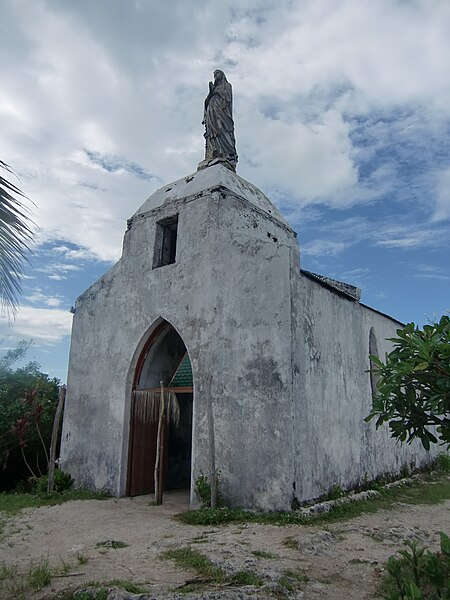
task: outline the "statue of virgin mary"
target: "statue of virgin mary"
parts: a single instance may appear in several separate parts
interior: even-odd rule
[[[205,132],[204,136],[206,141],[205,160],[200,163],[199,169],[205,168],[214,164],[220,163],[234,171],[235,171],[238,158],[235,145],[234,128],[234,124],[232,114],[232,86],[227,80],[225,74],[220,70],[214,70],[214,83],[209,82],[209,93],[205,100],[203,125],[205,125]]]

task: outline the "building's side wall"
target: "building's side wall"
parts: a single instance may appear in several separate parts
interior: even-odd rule
[[[400,324],[374,311],[333,292],[301,274],[298,282],[294,342],[294,356],[296,376],[294,387],[295,459],[296,499],[301,500],[315,498],[327,493],[335,483],[345,489],[363,481],[366,476],[370,480],[383,473],[399,473],[403,465],[421,464],[430,459],[419,442],[408,445],[399,445],[390,436],[387,425],[377,430],[374,421],[365,424],[364,419],[369,413],[371,405],[371,388],[369,370],[369,336],[372,326],[375,332],[380,358],[392,349],[386,338],[394,337]]]
[[[77,483],[123,495],[126,490],[131,383],[139,352],[152,325],[161,317],[169,321],[183,338],[192,361],[194,381],[193,433],[193,482],[201,471],[208,472],[209,453],[207,380],[212,376],[210,397],[213,403],[216,466],[221,472],[223,494],[230,504],[264,509],[289,508],[293,476],[292,449],[292,412],[290,256],[298,246],[292,232],[237,198],[217,191],[203,197],[170,203],[135,219],[125,238],[123,257],[117,265],[78,300],[74,319],[62,447],[62,466],[71,472]],[[176,263],[152,270],[153,251],[156,222],[175,213],[179,215]]]

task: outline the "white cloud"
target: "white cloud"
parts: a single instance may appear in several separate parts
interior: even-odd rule
[[[450,218],[450,167],[441,172],[438,177],[438,181],[436,203],[435,211],[433,217],[433,221],[440,221]]]
[[[327,204],[349,204],[342,192],[356,186],[358,174],[350,155],[350,143],[348,135],[348,125],[344,123],[340,114],[335,111],[328,111],[322,117],[322,121],[306,125],[298,121],[290,123],[279,120],[269,119],[252,110],[243,123],[243,132],[246,142],[241,151],[247,161],[242,170],[243,176],[253,181],[259,180],[261,187],[276,188],[286,196],[293,196],[304,204],[318,199]]]
[[[56,281],[61,281],[67,279],[67,277],[63,275],[55,274],[50,274],[52,275],[48,275],[48,279],[50,279]]]
[[[436,231],[430,228],[415,226],[388,226],[384,229],[376,234],[376,244],[387,248],[414,249],[422,247],[426,247],[441,246],[443,242],[442,236]]]
[[[328,240],[326,239],[318,239],[306,244],[302,248],[302,253],[306,255],[314,256],[329,255],[335,255],[347,249],[351,244],[348,242]]]
[[[301,255],[306,257],[337,256],[356,245],[363,243],[367,246],[389,248],[405,251],[421,249],[428,249],[432,250],[448,248],[448,231],[442,227],[438,228],[415,222],[414,220],[396,225],[391,218],[380,218],[376,221],[360,217],[348,217],[350,218],[321,222],[314,227],[314,239],[303,244],[300,239]],[[360,268],[355,274],[362,275]]]
[[[33,293],[29,295],[24,297],[28,301],[33,303],[44,304],[51,307],[57,307],[61,305],[62,301],[62,297],[44,295],[40,289],[36,289]]]
[[[70,335],[72,322],[72,315],[66,310],[38,308],[27,306],[20,307],[16,318],[12,326],[8,325],[7,320],[3,317],[0,318],[0,336],[4,336],[14,340],[27,339],[32,339],[36,344],[53,345],[61,341],[63,337]]]
[[[377,199],[394,187],[399,178],[387,160],[370,175],[360,173],[358,160],[382,148],[390,124],[380,128],[370,147],[356,146],[351,134],[357,120],[382,110],[389,115],[403,106],[411,116],[402,134],[405,141],[417,115],[423,115],[429,128],[437,131],[450,117],[450,82],[448,74],[450,3],[437,0],[426,2],[305,0],[300,3],[248,0],[213,3],[202,0],[173,0],[168,8],[164,3],[92,2],[62,3],[51,0],[40,0],[27,5],[6,0],[0,7],[0,20],[6,25],[0,52],[3,67],[0,100],[0,153],[21,173],[24,189],[37,205],[33,215],[40,228],[38,241],[65,240],[79,248],[62,253],[69,260],[96,258],[109,262],[118,258],[127,219],[159,185],[193,172],[203,155],[202,107],[212,69],[221,65],[234,86],[236,131],[240,173],[278,198],[290,213],[299,205],[320,204],[341,208]],[[449,210],[447,179],[445,173],[437,194],[435,220],[447,218]],[[123,165],[115,170],[104,169],[96,156]],[[48,276],[56,281],[65,277],[61,271]],[[148,180],[139,175],[139,170],[149,174]],[[409,242],[398,238],[399,247]]]
[[[415,277],[421,278],[441,280],[442,281],[450,281],[450,272],[448,268],[445,270],[441,267],[435,265],[423,264],[413,265],[414,270],[416,270]]]

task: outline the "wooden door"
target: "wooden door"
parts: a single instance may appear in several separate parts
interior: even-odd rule
[[[148,494],[154,493],[154,471],[156,459],[156,446],[158,422],[144,422],[136,410],[133,410],[137,404],[133,403],[131,418],[131,436],[130,459],[129,466],[130,472],[128,488],[128,495],[132,496]],[[163,491],[166,487],[166,483],[168,436],[168,431],[166,426],[163,462]]]

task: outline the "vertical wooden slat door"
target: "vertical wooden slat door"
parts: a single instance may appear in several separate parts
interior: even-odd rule
[[[131,448],[129,487],[128,494],[134,496],[154,493],[154,471],[156,459],[156,447],[158,424],[157,422],[143,422],[135,408],[136,404],[133,402],[131,432],[132,437]],[[167,457],[167,451],[169,439],[167,427],[165,433],[165,441],[163,461],[163,491],[166,487]]]
[[[143,422],[135,409],[135,404],[133,402],[131,431],[132,439],[131,450],[129,495],[132,496],[154,493],[154,470],[156,458],[156,449],[157,423],[152,422],[148,423]]]

